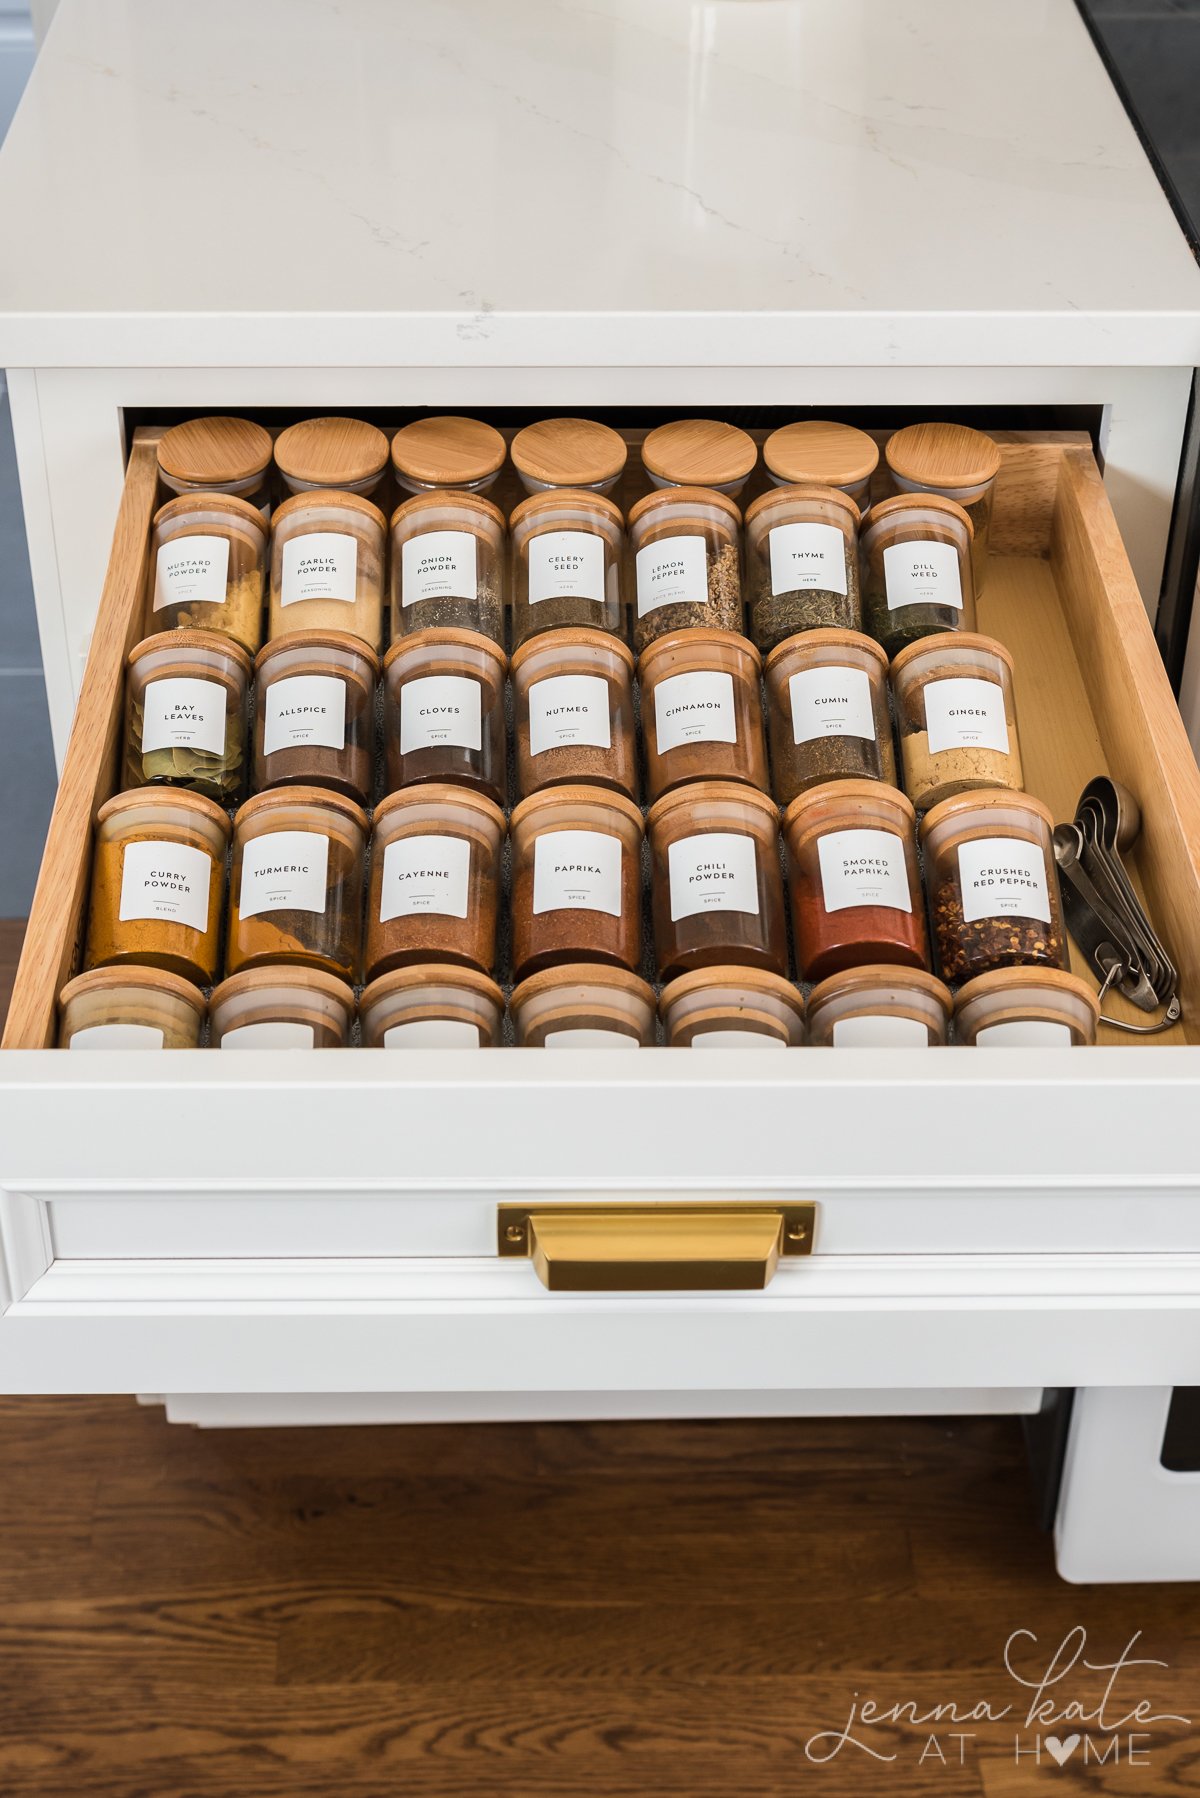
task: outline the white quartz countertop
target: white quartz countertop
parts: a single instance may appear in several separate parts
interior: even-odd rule
[[[769,366],[1186,365],[1200,363],[1200,274],[1071,0],[78,0],[63,0],[0,161],[0,360],[11,366]]]

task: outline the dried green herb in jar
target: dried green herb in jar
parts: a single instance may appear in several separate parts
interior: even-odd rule
[[[860,630],[862,613],[858,561],[858,505],[836,487],[782,486],[760,496],[747,510],[747,576],[751,638],[764,655],[791,636],[813,629]]]
[[[223,804],[235,802],[243,791],[246,771],[247,686],[251,665],[249,656],[235,640],[214,632],[177,630],[161,633],[138,644],[127,659],[124,784],[127,789],[145,785],[168,785],[194,791]]]

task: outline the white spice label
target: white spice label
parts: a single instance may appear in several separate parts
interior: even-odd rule
[[[175,923],[202,932],[207,928],[212,864],[209,855],[199,848],[164,841],[146,840],[127,844],[123,852],[119,921],[154,919]]]
[[[869,676],[864,670],[850,667],[822,665],[791,675],[789,683],[794,743],[799,744],[827,737],[842,735],[873,741],[876,736]]]
[[[1041,1048],[1068,1048],[1073,1046],[1072,1032],[1067,1024],[1051,1020],[1030,1019],[1005,1021],[978,1029],[975,1039],[976,1047]]]
[[[553,748],[584,744],[607,749],[611,747],[608,683],[600,676],[575,674],[550,677],[532,684],[528,692],[530,754],[535,757]]]
[[[929,751],[935,754],[960,748],[980,748],[1008,755],[1009,741],[1002,688],[996,683],[974,677],[952,677],[929,682],[924,690]]]
[[[551,910],[596,910],[618,918],[621,914],[621,872],[622,844],[618,837],[602,832],[570,829],[545,832],[534,841],[533,914],[538,915]]]
[[[1044,857],[1039,845],[1010,837],[972,839],[959,844],[958,859],[964,921],[971,922],[987,918],[1017,916],[1049,923],[1051,915]]]
[[[898,835],[866,827],[828,833],[817,841],[824,907],[827,913],[862,906],[879,907],[911,913],[912,907],[903,844]]]
[[[386,845],[381,883],[379,920],[382,924],[396,917],[425,914],[463,918],[467,917],[471,844],[463,838],[437,834],[421,834],[396,841]]]
[[[478,582],[477,561],[477,540],[473,533],[462,531],[432,531],[408,538],[401,548],[401,587],[403,608],[433,598],[451,596],[470,601],[477,599]]]
[[[291,537],[283,544],[280,603],[283,607],[309,600],[329,600],[353,604],[357,596],[357,564],[358,542],[354,536],[341,532],[312,532]]]
[[[963,601],[958,553],[954,545],[932,541],[912,541],[885,547],[883,555],[886,596],[889,610],[911,605],[931,604],[961,610]]]
[[[239,915],[244,918],[280,910],[294,910],[322,914],[326,905],[329,838],[317,832],[287,830],[267,833],[246,842],[242,854]]]
[[[572,597],[602,603],[605,597],[604,541],[597,534],[580,531],[544,532],[528,540],[528,600],[531,605],[557,597]]]
[[[141,751],[145,753],[166,749],[188,748],[221,756],[225,748],[226,694],[224,687],[218,683],[194,677],[173,677],[149,682],[144,691]]]
[[[388,1049],[439,1048],[457,1048],[478,1049],[482,1046],[479,1027],[465,1019],[414,1019],[388,1027],[383,1034],[383,1046]]]
[[[267,1049],[313,1049],[315,1037],[314,1026],[299,1021],[283,1020],[266,1020],[233,1028],[223,1033],[220,1049],[237,1051]]]
[[[735,743],[737,739],[732,675],[727,672],[696,671],[672,676],[659,683],[654,692],[656,730],[658,753],[663,754],[680,745],[700,741]]]
[[[663,605],[683,603],[704,606],[708,601],[707,554],[703,537],[694,534],[661,539],[639,549],[636,558],[637,613],[640,619]]]
[[[730,832],[710,832],[672,842],[668,847],[668,871],[672,922],[703,912],[726,910],[759,915],[759,906],[756,844],[752,836]]]
[[[340,749],[345,748],[346,726],[346,684],[336,676],[306,675],[278,679],[265,690],[263,752],[268,756],[280,751],[308,745]]]
[[[819,522],[800,522],[773,528],[768,535],[771,573],[772,596],[801,589],[814,588],[846,595],[848,590],[846,538],[836,526]]]
[[[479,751],[482,743],[482,691],[479,681],[463,676],[429,676],[408,681],[400,691],[400,750],[404,754],[438,745],[450,745]]]
[[[779,1038],[767,1031],[755,1030],[714,1029],[692,1036],[691,1043],[692,1049],[733,1049],[737,1050],[782,1049],[788,1046]]]
[[[887,1015],[859,1015],[836,1020],[833,1027],[832,1042],[834,1047],[884,1047],[929,1048],[929,1028],[917,1019]]]
[[[622,1050],[637,1049],[641,1046],[637,1038],[622,1031],[583,1027],[558,1029],[548,1032],[543,1039],[543,1046],[548,1049],[569,1050]]]
[[[67,1046],[71,1050],[89,1051],[130,1049],[141,1050],[161,1050],[164,1046],[164,1033],[161,1028],[131,1023],[114,1023],[86,1027],[74,1033]]]
[[[211,535],[196,535],[176,538],[163,544],[157,552],[153,608],[155,612],[170,606],[205,604],[223,605],[226,599],[230,544],[228,538]]]

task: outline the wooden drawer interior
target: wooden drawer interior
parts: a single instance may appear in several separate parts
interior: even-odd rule
[[[1086,780],[1108,771],[1135,792],[1143,811],[1143,833],[1129,861],[1151,915],[1180,968],[1184,1021],[1158,1036],[1140,1038],[1102,1029],[1101,1042],[1163,1044],[1200,1041],[1200,779],[1087,438],[1080,434],[996,433],[1002,456],[992,531],[992,565],[979,609],[979,628],[1005,642],[1014,654],[1022,752],[1028,787],[1062,818],[1069,817]],[[2,1046],[43,1049],[54,1043],[57,992],[77,968],[86,915],[93,813],[116,788],[122,722],[124,661],[143,633],[143,598],[150,520],[164,497],[157,479],[157,427],[141,427],[135,435],[92,643]],[[626,432],[633,449],[618,502],[627,507],[648,487],[636,451],[642,432]],[[522,495],[509,469],[495,497],[506,510]],[[1108,1006],[1138,1023],[1143,1016],[1112,996]],[[750,499],[765,483],[760,468],[743,498]]]

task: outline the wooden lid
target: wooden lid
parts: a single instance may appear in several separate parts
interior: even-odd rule
[[[757,463],[758,450],[753,438],[745,431],[734,425],[713,419],[689,419],[668,423],[651,430],[644,440],[641,452],[643,465],[650,474],[678,485],[723,486],[745,479]]]
[[[393,643],[384,657],[383,666],[385,674],[399,656],[422,649],[444,648],[450,650],[457,648],[475,650],[488,656],[497,664],[501,679],[509,666],[505,654],[492,639],[481,633],[455,627],[430,627],[400,638]]]
[[[97,826],[124,812],[143,806],[184,808],[217,827],[228,841],[231,830],[230,821],[225,811],[213,801],[187,789],[172,787],[145,786],[120,792],[100,806],[96,814]]]
[[[809,996],[809,1016],[818,1006],[833,998],[860,994],[882,985],[926,996],[940,1006],[945,1016],[949,1018],[953,1005],[952,995],[944,983],[933,975],[922,970],[888,964],[872,964],[858,967],[829,976],[813,988]]]
[[[860,779],[848,779],[823,783],[800,794],[788,806],[784,815],[784,830],[788,832],[807,823],[809,813],[815,814],[828,809],[838,810],[842,805],[857,801],[868,802],[876,808],[893,811],[899,819],[910,825],[915,822],[915,808],[905,794],[898,789],[882,782]]]
[[[305,784],[265,790],[245,801],[235,814],[234,827],[239,830],[246,823],[268,811],[309,805],[335,811],[358,826],[365,832],[369,823],[365,810],[354,801],[331,789]]]
[[[374,820],[376,831],[384,819],[411,807],[436,808],[440,807],[465,809],[484,819],[503,835],[505,822],[503,809],[486,796],[468,787],[448,782],[425,782],[402,789],[386,797],[374,809]]]
[[[511,816],[511,827],[515,830],[535,814],[561,807],[572,809],[583,807],[617,812],[629,822],[637,826],[639,834],[645,829],[641,808],[625,795],[617,791],[590,785],[560,785],[539,790],[523,799],[514,809]]]
[[[880,502],[873,506],[863,526],[864,534],[872,533],[881,522],[895,514],[916,509],[944,513],[966,527],[969,541],[974,537],[974,526],[967,512],[956,502],[942,495],[930,492],[917,492],[897,495]]]
[[[510,529],[514,529],[522,522],[536,517],[541,513],[565,509],[593,512],[623,528],[624,519],[620,508],[607,496],[573,488],[556,488],[552,490],[531,495],[518,504],[511,513],[509,521]]]
[[[363,991],[359,1009],[364,1012],[377,1001],[399,994],[434,985],[450,987],[471,993],[489,1002],[502,1012],[504,1004],[503,991],[496,982],[476,969],[456,964],[429,962],[399,968],[376,978]]]
[[[384,513],[366,496],[337,488],[310,489],[295,494],[275,508],[272,517],[272,530],[283,520],[307,508],[328,507],[348,509],[369,517],[383,530],[387,523]],[[332,528],[324,522],[319,528],[324,529]]]
[[[652,1017],[656,1008],[653,990],[646,981],[624,969],[606,964],[589,962],[560,965],[542,970],[526,978],[511,992],[510,1005],[514,1011],[526,1002],[543,994],[574,985],[596,987],[625,994],[647,1006]]]
[[[348,1024],[353,1019],[355,1004],[353,987],[335,974],[322,969],[286,964],[277,964],[246,969],[223,980],[211,994],[210,1007],[213,1012],[225,1001],[265,990],[284,988],[300,993],[314,992],[343,1006]]]
[[[236,417],[217,416],[193,419],[170,428],[159,441],[157,455],[158,467],[169,477],[202,486],[206,483],[220,484],[242,482],[264,471],[271,460],[272,444],[269,432],[257,423]]]
[[[197,492],[179,496],[167,502],[155,512],[152,522],[153,529],[179,518],[191,516],[199,511],[226,514],[252,529],[261,537],[266,538],[267,526],[261,513],[248,501],[237,496],[211,492]]]
[[[1008,789],[971,789],[953,795],[938,803],[925,814],[920,829],[922,843],[931,831],[944,822],[969,812],[1002,808],[1032,811],[1045,822],[1050,830],[1055,828],[1054,814],[1046,804],[1029,793]]]
[[[131,987],[149,991],[157,991],[189,1004],[202,1019],[205,1014],[206,1003],[202,990],[189,980],[160,968],[128,964],[98,968],[81,974],[68,981],[59,994],[59,1004],[64,1007],[75,997],[85,994]]]
[[[771,997],[790,1007],[802,1022],[805,1010],[804,999],[794,983],[770,971],[751,967],[728,965],[706,967],[682,974],[666,985],[660,995],[659,1010],[664,1019],[669,1008],[679,1000],[715,987],[737,986],[757,994]]]
[[[889,468],[902,478],[941,487],[971,487],[987,482],[997,474],[1001,459],[1000,451],[994,440],[982,432],[963,425],[931,422],[912,425],[895,432],[886,443],[885,456]]]
[[[1086,1006],[1098,1022],[1101,1014],[1101,1007],[1097,993],[1079,977],[1067,972],[1041,967],[1008,967],[982,974],[965,983],[958,991],[954,1001],[955,1015],[975,1000],[992,995],[1003,995],[1018,989],[1040,988],[1050,993],[1061,993],[1073,996]]]
[[[344,482],[361,483],[382,471],[388,460],[388,442],[384,432],[366,421],[337,417],[321,417],[297,423],[285,429],[275,442],[275,463],[285,476],[321,487],[335,487]]]
[[[678,787],[661,796],[648,811],[647,824],[653,827],[674,811],[693,803],[710,803],[731,802],[760,812],[777,827],[779,819],[779,807],[768,796],[752,786],[733,781],[701,780]]]
[[[946,632],[921,638],[905,646],[892,660],[891,671],[893,676],[914,661],[929,655],[934,659],[951,651],[966,651],[970,653],[992,655],[1002,660],[1011,671],[1014,666],[1013,657],[1004,645],[995,639],[979,633],[959,632]]]
[[[731,499],[711,488],[681,486],[657,490],[642,497],[629,511],[627,522],[631,526],[640,518],[658,509],[670,506],[684,511],[688,505],[713,507],[727,514],[739,527],[742,520],[741,511]]]
[[[611,652],[626,664],[631,673],[634,669],[635,659],[632,651],[624,641],[611,633],[592,627],[564,627],[538,634],[528,639],[514,651],[510,660],[510,671],[515,675],[519,668],[532,658],[586,648]]]
[[[809,649],[855,650],[869,655],[878,662],[883,672],[889,667],[887,654],[876,641],[858,632],[835,628],[821,628],[799,633],[786,639],[771,650],[766,659],[765,669],[768,674],[781,660]]]
[[[588,487],[616,477],[624,467],[627,457],[627,445],[619,433],[602,423],[576,418],[563,417],[543,420],[524,427],[513,439],[510,452],[513,463],[519,472],[538,482],[553,486]]]
[[[474,512],[492,521],[503,531],[505,527],[505,516],[501,509],[493,502],[481,495],[459,490],[446,489],[431,493],[415,495],[396,508],[390,520],[392,530],[400,523],[418,516],[424,511],[450,508]],[[452,525],[444,528],[456,528]]]
[[[680,650],[719,648],[740,653],[752,662],[756,677],[762,666],[762,657],[755,645],[741,634],[707,627],[696,627],[675,630],[653,640],[641,654],[638,664],[639,679],[643,681],[657,660]]]
[[[239,643],[221,633],[200,630],[182,629],[157,633],[140,641],[129,653],[126,666],[131,668],[146,655],[176,649],[197,649],[224,656],[235,662],[249,675],[253,665],[249,654]]]
[[[752,502],[745,512],[745,521],[748,525],[752,519],[775,508],[785,508],[801,500],[818,500],[822,503],[839,507],[847,513],[856,527],[861,519],[861,511],[856,501],[837,487],[813,483],[799,483],[770,489]]]
[[[853,426],[823,420],[805,420],[781,427],[769,435],[763,446],[764,462],[771,474],[786,482],[812,482],[837,486],[858,484],[874,472],[879,458],[878,444],[867,433]]]
[[[391,458],[397,472],[425,485],[452,488],[483,480],[500,469],[507,453],[501,432],[483,421],[457,416],[437,416],[415,420],[398,431],[392,439]]]
[[[274,656],[290,650],[310,650],[315,653],[325,650],[332,650],[361,659],[367,663],[377,680],[380,670],[379,656],[360,638],[345,632],[317,630],[293,631],[272,639],[259,650],[254,662],[255,673],[260,672]]]

